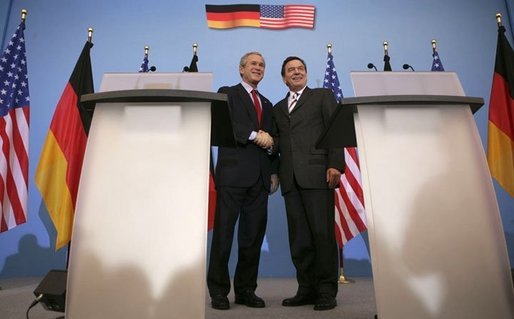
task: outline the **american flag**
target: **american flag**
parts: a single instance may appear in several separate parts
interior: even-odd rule
[[[140,67],[139,72],[149,72],[148,62],[149,64],[148,56],[145,54],[143,61]]]
[[[1,148],[0,159],[0,232],[6,231],[18,225],[26,222],[27,218],[28,180],[28,156],[30,105],[24,35],[25,24],[22,20],[7,46],[0,59],[0,144]]]
[[[362,188],[361,183],[361,176],[356,147],[344,148],[345,162],[345,173],[341,175],[340,186],[335,192],[335,229],[338,245],[342,248],[344,244],[360,233],[367,229]],[[342,99],[343,95],[334,63],[332,54],[328,52],[327,64],[325,74],[323,87],[331,89],[337,101]]]
[[[431,71],[444,71],[444,68],[441,61],[438,53],[436,49],[433,49],[433,55],[432,53],[433,58],[433,62],[432,64]]]
[[[315,6],[311,5],[260,5],[260,28],[279,29],[283,29],[293,27],[308,28],[313,29],[314,23]]]

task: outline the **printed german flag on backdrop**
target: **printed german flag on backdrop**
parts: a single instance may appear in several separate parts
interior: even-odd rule
[[[505,36],[505,28],[501,25],[498,30],[498,35],[495,66],[489,108],[488,143],[488,163],[492,175],[505,190],[514,198],[514,54],[513,50]]]
[[[68,244],[71,238],[76,200],[86,143],[92,117],[92,113],[81,107],[79,103],[80,96],[94,91],[90,54],[90,49],[94,45],[90,42],[86,42],[69,80],[56,107],[37,168],[35,182],[41,193],[47,209],[57,232],[56,249],[59,249]]]
[[[207,24],[209,28],[220,29],[226,29],[240,27],[252,27],[272,29],[301,28],[306,28],[313,29],[314,23],[315,6],[311,5],[269,5],[247,4],[232,4],[230,5],[206,5]]]

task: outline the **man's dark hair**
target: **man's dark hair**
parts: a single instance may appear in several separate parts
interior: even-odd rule
[[[288,56],[284,61],[282,65],[281,74],[283,78],[285,75],[285,65],[289,62],[293,60],[298,60],[302,63],[305,68],[306,73],[307,71],[307,67],[305,62],[300,58],[296,56]]]

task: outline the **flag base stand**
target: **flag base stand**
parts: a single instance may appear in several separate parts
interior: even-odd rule
[[[345,277],[343,273],[343,272],[342,268],[341,271],[338,281],[339,284],[348,284],[355,283],[355,280],[350,279]]]
[[[342,275],[339,278],[338,283],[341,284],[348,284],[355,283],[355,280],[349,279]]]

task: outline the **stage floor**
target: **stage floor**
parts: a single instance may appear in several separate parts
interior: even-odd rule
[[[251,308],[233,303],[233,293],[228,296],[232,307],[228,310],[215,310],[210,307],[210,299],[206,296],[206,319],[239,319],[243,318],[282,319],[282,318],[309,319],[313,318],[322,319],[373,319],[376,312],[372,278],[350,278],[356,282],[347,284],[341,284],[337,298],[338,305],[335,309],[327,311],[313,311],[312,306],[290,307],[281,306],[282,299],[293,296],[297,287],[295,278],[260,278],[258,282],[259,286],[256,293],[266,301],[266,307],[261,309]],[[0,318],[5,319],[19,319],[24,318],[28,307],[34,299],[33,291],[41,281],[43,277],[31,277],[33,278],[0,279]],[[63,315],[62,313],[47,311],[41,305],[37,305],[29,311],[29,319],[54,319]],[[173,318],[172,314],[167,318]],[[121,307],[124,305],[116,305]]]

